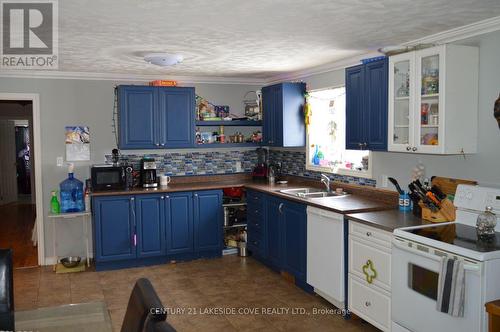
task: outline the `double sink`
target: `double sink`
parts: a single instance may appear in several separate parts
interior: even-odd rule
[[[313,199],[329,197],[332,198],[347,196],[348,194],[344,192],[343,193],[339,193],[316,188],[307,188],[285,189],[278,192],[299,198],[308,199]]]

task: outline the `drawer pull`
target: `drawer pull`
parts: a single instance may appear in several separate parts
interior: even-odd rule
[[[372,236],[372,233],[370,232],[366,232],[366,236],[368,237]]]
[[[362,267],[363,274],[365,275],[366,281],[370,284],[372,284],[374,279],[377,278],[377,272],[375,269],[371,260],[368,260],[366,264]]]
[[[371,302],[367,301],[365,303],[366,308],[367,307],[371,306]]]

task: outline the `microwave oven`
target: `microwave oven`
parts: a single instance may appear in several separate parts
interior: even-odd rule
[[[91,182],[93,191],[113,190],[120,189],[127,189],[132,186],[132,174],[133,170],[131,166],[124,166],[102,165],[93,165],[91,168]]]

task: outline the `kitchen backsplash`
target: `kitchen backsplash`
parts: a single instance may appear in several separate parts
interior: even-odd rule
[[[277,150],[270,150],[269,159],[271,164],[272,163],[282,162],[282,173],[290,175],[312,178],[320,178],[321,172],[306,170],[305,165],[306,157],[306,153],[303,151]],[[329,176],[332,180],[347,183],[371,186],[376,186],[376,180],[333,174],[329,174]]]
[[[220,174],[228,174],[240,172],[251,172],[257,161],[257,155],[255,150],[248,150],[244,151],[220,151],[186,152],[168,152],[164,154],[128,154],[120,156],[120,161],[130,163],[138,170],[140,166],[140,160],[145,156],[155,158],[157,165],[158,174],[166,174],[172,176],[201,175]],[[106,163],[112,163],[112,155],[105,155]],[[241,162],[241,168],[239,171],[236,164]]]
[[[213,174],[229,174],[241,172],[251,172],[257,161],[257,154],[255,150],[251,150],[239,151],[236,150],[232,151],[213,151],[191,152],[168,152],[164,154],[127,154],[119,156],[122,162],[131,163],[135,169],[139,169],[140,161],[144,156],[155,158],[157,165],[158,173],[173,176],[208,175]],[[320,172],[305,170],[305,152],[301,151],[277,150],[269,150],[269,159],[270,163],[282,162],[282,171],[284,174],[311,178],[320,178]],[[371,186],[376,186],[375,180],[332,174],[330,174],[330,178],[336,181]],[[105,155],[106,162],[111,163],[112,155]],[[238,169],[237,162],[241,162],[241,169]]]

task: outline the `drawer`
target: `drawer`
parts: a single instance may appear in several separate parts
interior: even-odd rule
[[[367,241],[359,240],[355,237],[349,237],[349,272],[354,274],[363,280],[366,285],[375,285],[385,289],[390,292],[391,288],[391,253],[386,248],[372,245]],[[367,279],[371,280],[370,284]]]
[[[259,214],[252,213],[247,211],[247,222],[250,224],[263,224],[264,220],[263,216]]]
[[[391,302],[389,296],[372,288],[365,286],[362,281],[350,274],[348,282],[349,284],[349,310],[376,327],[384,331],[389,331],[391,322]]]
[[[392,233],[385,231],[372,227],[350,220],[349,223],[349,235],[357,236],[368,241],[390,249],[391,247]]]
[[[252,219],[254,221],[250,221],[250,219],[248,219],[247,227],[248,229],[248,233],[259,232],[257,233],[262,233],[263,231],[263,225],[260,221],[256,221]]]
[[[247,191],[247,203],[252,204],[250,203],[255,203],[262,202],[263,200],[263,193],[262,193],[255,191],[249,191],[251,190]]]
[[[263,204],[259,205],[247,205],[247,215],[250,216],[258,218],[262,218],[262,217],[264,214],[263,208]]]
[[[250,247],[252,247],[262,251],[264,247],[262,236],[256,234],[255,232],[255,236],[249,236],[247,245]]]

